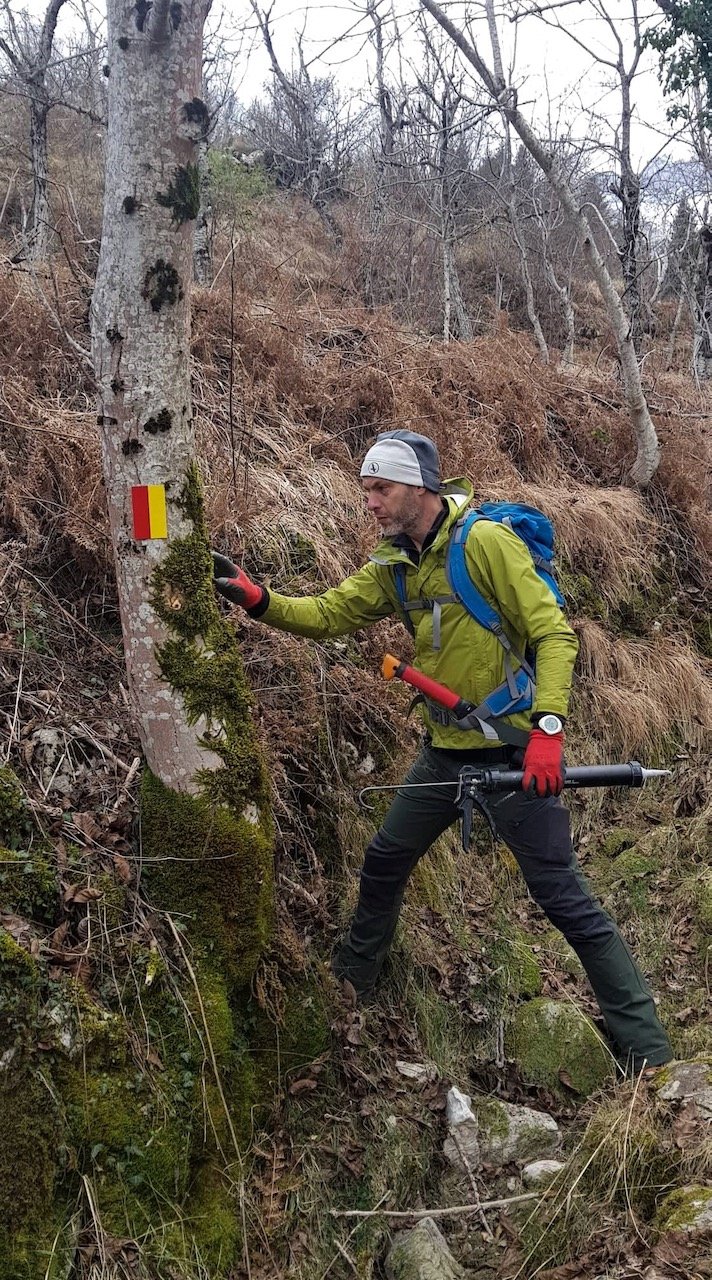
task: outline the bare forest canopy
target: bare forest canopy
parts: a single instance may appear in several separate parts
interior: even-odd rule
[[[243,20],[218,14],[180,107],[182,159],[153,193],[124,169],[105,187],[109,85],[121,58],[146,48],[153,5],[127,3],[109,55],[103,12],[84,2],[0,3],[0,1280],[421,1280],[399,1231],[431,1208],[449,1248],[437,1280],[709,1280],[712,1276],[710,1102],[712,531],[711,475],[712,271],[705,4],[667,0],[643,16],[634,5],[484,6],[467,28],[461,8],[424,3],[404,22],[373,0],[353,11],[368,70],[360,90],[252,0]],[[376,1001],[358,1008],[330,973],[330,953],[353,911],[363,850],[384,808],[366,814],[356,795],[369,782],[398,783],[418,741],[405,696],[378,675],[384,651],[410,656],[410,639],[395,617],[340,640],[306,641],[215,605],[207,541],[284,594],[317,594],[365,563],[376,537],[358,481],[359,460],[378,432],[399,425],[433,436],[448,476],[469,475],[477,500],[508,499],[541,507],[556,525],[558,574],[580,647],[566,738],[571,763],[637,758],[673,771],[656,789],[575,794],[570,805],[580,864],[640,960],[688,1083],[625,1081],[603,1037],[603,1024],[578,959],[526,894],[513,856],[479,828],[469,857],[449,832],[415,870]],[[150,608],[165,628],[157,686],[206,764],[200,793],[174,789],[146,759],[146,728],[127,667],[125,565],[137,563],[136,543],[123,536],[102,452],[116,424],[105,405],[127,394],[129,332],[96,320],[102,304],[138,267],[101,229],[104,199],[131,233],[154,222],[184,273],[154,272],[133,312],[150,336],[165,335],[180,310],[186,333],[142,380],[141,394],[179,395],[172,421],[154,411],[114,450],[118,466],[158,456],[182,410],[188,448],[179,478],[181,534],[155,552]],[[511,35],[524,20],[561,25],[598,52],[586,74],[612,85],[603,108],[559,127],[508,70]],[[648,66],[668,87],[659,156],[639,145],[638,78]],[[445,1111],[451,1085],[474,1098],[479,1145],[463,1158]],[[258,41],[267,79],[258,95],[241,90],[245,50]],[[183,37],[199,6],[155,3],[154,16]],[[561,1164],[551,1184],[526,1182],[522,1165],[546,1151]],[[549,1116],[533,1137],[511,1137],[524,1107]],[[130,155],[138,173],[156,139]]]

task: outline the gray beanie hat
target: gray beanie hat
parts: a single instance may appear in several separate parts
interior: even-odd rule
[[[441,487],[439,454],[435,445],[428,437],[402,429],[379,434],[376,442],[365,455],[360,472],[362,478],[381,478],[412,486],[421,486],[438,493]]]

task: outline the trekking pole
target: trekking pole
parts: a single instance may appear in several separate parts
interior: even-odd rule
[[[453,782],[417,784],[403,783],[392,786],[370,786],[360,790],[359,801],[367,808],[373,807],[364,801],[365,795],[378,791],[416,789],[423,787],[456,787],[455,801],[462,814],[464,848],[469,846],[473,809],[477,809],[486,819],[494,836],[494,825],[482,797],[487,794],[518,791],[522,788],[523,770],[502,768],[498,766],[465,766]],[[671,770],[646,768],[636,760],[620,763],[564,767],[563,784],[565,789],[626,786],[640,789],[648,779],[671,776]],[[452,712],[457,719],[465,718],[475,706],[453,691],[389,653],[382,662],[382,673],[386,679],[398,678]]]

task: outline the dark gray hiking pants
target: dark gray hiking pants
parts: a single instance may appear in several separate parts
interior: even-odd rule
[[[667,1062],[672,1056],[669,1041],[655,1011],[654,1001],[629,949],[611,918],[594,898],[576,861],[571,840],[568,811],[557,797],[532,798],[520,791],[485,798],[498,832],[516,858],[532,897],[580,957],[616,1047],[635,1070],[646,1060],[651,1066]],[[384,822],[366,851],[361,877],[359,901],[349,931],[334,953],[334,973],[351,981],[360,996],[372,990],[392,942],[407,881],[418,860],[458,816],[454,801],[455,787],[426,787],[398,791]],[[455,781],[463,765],[508,760],[507,750],[463,753],[424,747],[405,779],[408,784]]]

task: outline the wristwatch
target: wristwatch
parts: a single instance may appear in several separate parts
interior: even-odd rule
[[[562,732],[564,727],[563,722],[558,716],[552,713],[547,713],[539,716],[535,727],[549,736],[554,736]]]

